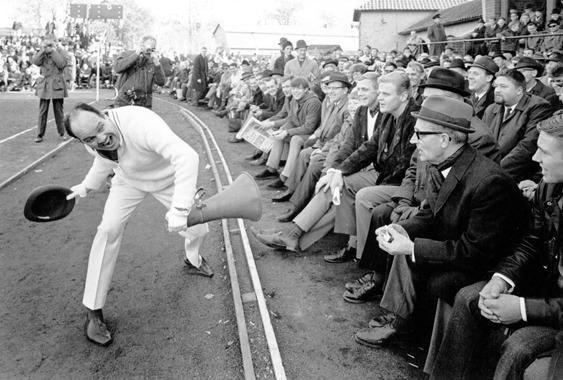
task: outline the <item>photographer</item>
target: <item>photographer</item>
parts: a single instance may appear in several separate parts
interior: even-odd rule
[[[66,140],[63,122],[64,115],[63,106],[65,97],[68,97],[68,93],[63,75],[63,71],[70,62],[70,58],[66,51],[60,47],[54,39],[50,38],[45,38],[42,43],[40,50],[36,53],[32,59],[32,63],[41,68],[40,71],[41,76],[36,80],[36,94],[40,99],[38,129],[38,134],[35,140],[36,144],[42,142],[46,128],[49,105],[51,98],[53,102],[53,108],[58,132],[61,140]]]
[[[115,72],[120,75],[115,86],[118,90],[118,95],[113,107],[119,107],[129,105],[136,105],[145,107],[150,109],[152,106],[152,92],[153,84],[160,86],[165,85],[165,74],[160,64],[160,55],[156,50],[156,41],[154,37],[150,36],[146,36],[142,38],[140,46],[134,51],[127,51],[121,54],[116,60],[113,67]]]

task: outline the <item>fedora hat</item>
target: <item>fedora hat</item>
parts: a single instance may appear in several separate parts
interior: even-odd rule
[[[278,45],[282,45],[286,43],[288,41],[287,38],[283,37],[281,37],[279,41]]]
[[[441,67],[437,67],[430,72],[430,73],[426,83],[420,84],[419,87],[424,88],[435,88],[453,92],[467,98],[471,93],[465,89],[465,79],[461,74],[449,69]]]
[[[518,61],[515,68],[517,69],[530,68],[538,71],[538,76],[543,70],[543,66],[538,62],[534,59],[529,57],[523,57],[518,60]]]
[[[336,60],[332,59],[329,59],[325,61],[322,67],[325,68],[326,66],[331,64],[335,66],[338,66],[338,62]]]
[[[350,88],[352,85],[349,81],[347,76],[343,73],[337,71],[333,71],[330,75],[328,80],[324,83],[328,84],[332,82],[338,82],[336,81],[343,83],[346,87]]]
[[[454,58],[451,62],[450,69],[453,68],[460,68],[464,70],[467,70],[465,63],[462,59],[458,58]]]
[[[411,113],[415,118],[423,120],[445,127],[455,130],[467,133],[471,133],[475,131],[471,126],[471,120],[473,116],[473,107],[465,102],[442,96],[430,96],[422,103],[420,111]]]
[[[24,216],[29,220],[35,222],[49,222],[61,219],[67,216],[72,210],[75,204],[75,199],[67,200],[66,197],[73,192],[65,187],[57,185],[44,185],[33,190],[27,199],[24,208]]]
[[[250,72],[244,72],[241,77],[241,81],[244,81],[251,78],[252,76],[253,78],[253,74]]]
[[[301,48],[308,48],[308,46],[304,40],[299,40],[296,42],[295,49],[297,50]]]
[[[283,76],[284,74],[284,72],[282,70],[278,69],[274,69],[269,73],[268,77],[269,75],[270,77],[276,75]]]
[[[483,56],[474,61],[475,62],[466,66],[471,67],[478,67],[486,71],[491,74],[496,74],[499,70],[499,69],[498,65],[494,62],[492,58],[485,56]]]

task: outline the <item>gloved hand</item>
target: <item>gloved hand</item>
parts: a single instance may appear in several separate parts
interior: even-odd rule
[[[75,198],[78,196],[82,198],[86,197],[86,196],[90,190],[91,189],[86,188],[83,184],[79,184],[72,187],[69,189],[73,192],[67,196],[65,200],[70,200]]]
[[[179,210],[173,207],[167,212],[165,217],[168,223],[168,232],[178,232],[187,229],[188,214],[188,210]]]

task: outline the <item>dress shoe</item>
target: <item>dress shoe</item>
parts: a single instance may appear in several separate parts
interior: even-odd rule
[[[397,335],[397,331],[392,324],[388,324],[381,327],[369,328],[358,331],[355,335],[355,339],[358,343],[369,347],[376,348],[380,348],[384,345],[390,341]]]
[[[289,209],[287,212],[281,215],[276,217],[276,219],[278,222],[285,223],[290,222],[299,214],[293,209]]]
[[[375,271],[371,271],[366,273],[362,276],[362,277],[353,281],[346,283],[345,286],[346,290],[347,290],[351,291],[355,289],[360,288],[366,283],[375,279],[377,275]]]
[[[381,315],[370,320],[369,325],[370,328],[382,327],[388,324],[392,324],[395,322],[396,316],[394,313],[389,313],[387,314]]]
[[[273,172],[269,170],[266,169],[261,172],[255,175],[254,178],[257,179],[267,179],[279,177],[277,172]]]
[[[230,137],[226,140],[230,143],[240,143],[246,141],[243,139],[239,139],[235,137]]]
[[[262,151],[258,150],[255,151],[255,152],[250,155],[246,156],[245,159],[245,160],[252,161],[257,159],[261,157],[263,153]]]
[[[257,234],[256,237],[259,241],[268,246],[275,248],[279,248],[291,251],[298,252],[299,250],[299,242],[297,238],[293,238],[289,236],[282,232],[278,232],[274,234]]]
[[[277,180],[267,185],[267,188],[272,189],[281,189],[285,188],[285,185],[283,181],[280,181],[282,180],[278,178],[279,179],[275,179]]]
[[[326,255],[325,254],[324,259],[325,261],[331,263],[342,263],[350,261],[354,259],[356,255],[356,248],[352,248],[352,247],[347,246],[332,254]]]
[[[375,298],[377,296],[382,294],[382,290],[383,280],[378,275],[379,279],[369,281],[365,283],[362,287],[351,290],[347,290],[343,295],[344,300],[350,303],[364,303]]]
[[[293,194],[293,191],[292,191],[289,189],[279,194],[272,197],[272,201],[275,202],[286,202],[290,200]]]
[[[68,139],[69,138],[65,135],[60,135],[59,139],[62,141],[67,141]]]
[[[249,230],[255,237],[259,234],[266,235],[275,234],[279,232],[277,229],[260,229],[256,228],[253,224],[253,226],[250,226]]]
[[[102,309],[92,310],[88,309],[87,316],[87,320],[85,324],[85,334],[87,339],[91,342],[95,344],[100,346],[105,347],[112,343],[113,339],[105,324],[103,316]]]
[[[213,271],[211,267],[206,260],[202,257],[201,265],[198,267],[194,266],[187,258],[183,260],[187,266],[189,271],[195,274],[201,275],[207,277],[211,277],[214,275]]]
[[[222,118],[226,116],[227,115],[229,111],[227,110],[221,110],[223,111],[216,110],[212,110],[211,112],[218,117]]]
[[[37,136],[34,141],[34,142],[39,143],[43,141],[43,140],[42,136]]]
[[[250,162],[249,165],[254,166],[261,166],[266,164],[267,163],[267,159],[262,157],[257,158],[259,159]]]

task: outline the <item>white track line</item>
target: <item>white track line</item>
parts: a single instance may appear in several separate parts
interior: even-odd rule
[[[272,361],[275,376],[277,380],[285,380],[286,377],[281,356],[267,307],[260,280],[244,224],[243,219],[237,219],[246,256],[253,285],[256,295],[257,300]],[[228,165],[212,133],[209,129],[199,118],[189,111],[181,108],[182,111],[207,130],[215,146],[226,172],[229,183],[232,183],[232,178],[228,169]]]

